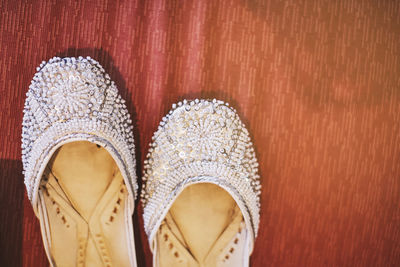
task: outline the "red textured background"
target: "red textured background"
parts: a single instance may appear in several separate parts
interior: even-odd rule
[[[0,253],[2,266],[47,266],[38,224],[25,193],[20,156],[20,136],[24,95],[40,61],[56,56],[92,56],[102,64],[116,83],[134,119],[139,175],[149,142],[160,120],[174,102],[187,98],[217,98],[227,101],[237,109],[252,135],[259,161],[263,187],[260,231],[251,260],[253,266],[400,266],[400,2],[392,0],[303,1],[251,0],[217,1],[70,1],[0,1],[0,8],[0,216]],[[139,204],[135,218],[136,242],[139,266],[151,266],[151,256],[143,229],[142,209]]]

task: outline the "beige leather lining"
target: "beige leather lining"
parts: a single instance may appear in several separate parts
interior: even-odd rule
[[[55,266],[131,266],[129,257],[133,254],[128,251],[127,222],[131,221],[126,218],[126,209],[128,193],[122,176],[114,161],[105,149],[89,142],[81,141],[63,145],[53,156],[44,175],[40,186],[39,201],[44,210],[40,215],[41,224],[48,229],[41,233],[46,235],[47,250]]]
[[[174,266],[243,266],[244,258],[248,256],[245,249],[247,233],[241,212],[236,203],[226,191],[217,185],[206,183],[201,183],[192,185],[186,188],[178,197],[167,214],[158,231],[155,240],[155,266],[159,267]]]

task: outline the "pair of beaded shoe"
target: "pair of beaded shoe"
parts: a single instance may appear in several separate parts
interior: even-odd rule
[[[55,58],[41,64],[30,85],[25,103],[22,136],[22,157],[27,193],[40,224],[45,251],[52,266],[136,266],[136,260],[132,218],[135,200],[138,195],[132,121],[125,105],[114,83],[99,64],[92,58]],[[158,129],[154,134],[144,166],[142,195],[144,226],[153,255],[153,266],[248,266],[259,224],[260,194],[260,184],[257,172],[258,165],[248,132],[233,109],[221,101],[197,100],[179,102],[162,120]]]

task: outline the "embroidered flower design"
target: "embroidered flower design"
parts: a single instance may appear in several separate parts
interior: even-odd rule
[[[104,100],[104,94],[101,92],[102,88],[96,87],[95,83],[96,79],[100,79],[100,77],[91,77],[94,75],[87,70],[77,71],[79,70],[67,71],[60,70],[60,72],[55,75],[57,82],[50,84],[49,88],[46,94],[51,106],[58,117],[62,120],[69,119],[72,115],[80,117],[86,116],[92,112],[96,113],[99,109]]]

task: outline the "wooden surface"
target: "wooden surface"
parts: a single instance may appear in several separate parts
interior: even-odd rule
[[[251,260],[252,266],[400,266],[400,2],[391,0],[305,1],[250,0],[218,1],[94,1],[0,1],[0,105],[1,109],[0,122],[0,251],[2,266],[47,266],[38,223],[27,200],[23,182],[20,146],[21,121],[25,93],[39,63],[54,56],[92,56],[102,64],[116,83],[134,119],[139,175],[149,141],[159,122],[174,102],[187,98],[220,98],[235,107],[251,133],[259,161],[263,187],[260,231]],[[139,204],[134,221],[139,266],[151,266],[151,256],[143,229],[142,209]]]

